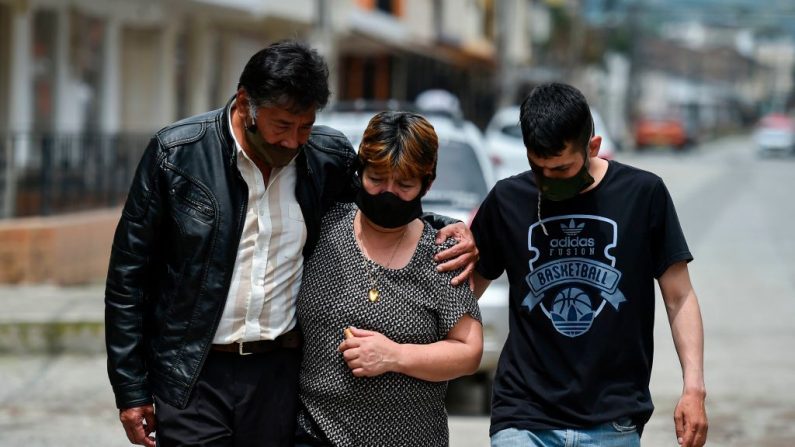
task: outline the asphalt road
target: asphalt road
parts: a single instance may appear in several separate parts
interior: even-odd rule
[[[795,381],[795,238],[792,223],[795,219],[795,157],[763,159],[756,157],[748,137],[735,137],[679,154],[664,150],[640,154],[618,154],[619,160],[660,174],[668,184],[695,259],[689,269],[702,306],[706,336],[705,370],[708,394],[707,405],[711,425],[708,446],[795,447]],[[0,446],[127,446],[114,406],[102,356],[0,356]],[[643,446],[676,446],[671,416],[681,389],[681,376],[662,302],[658,300],[655,355],[651,389],[657,409],[643,436]],[[458,382],[452,389],[451,446],[488,446],[488,418],[469,414],[479,407],[477,389]]]

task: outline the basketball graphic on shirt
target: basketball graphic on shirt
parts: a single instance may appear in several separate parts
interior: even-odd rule
[[[616,267],[616,260],[613,251],[618,243],[618,227],[616,222],[603,216],[571,214],[551,217],[530,226],[528,233],[529,271],[525,278],[529,290],[521,304],[530,312],[538,307],[549,320],[557,332],[564,336],[572,338],[584,335],[595,325],[606,306],[617,313],[626,299],[619,287],[622,274]]]
[[[561,290],[554,298],[550,315],[555,329],[561,333],[570,337],[575,337],[580,335],[585,332],[590,328],[593,321],[594,315],[590,299],[586,293],[580,289],[572,287]]]

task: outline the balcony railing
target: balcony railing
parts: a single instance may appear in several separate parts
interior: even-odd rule
[[[120,205],[124,201],[133,175],[150,135],[136,134],[116,134],[112,135],[35,133],[0,133],[0,218],[58,214]]]

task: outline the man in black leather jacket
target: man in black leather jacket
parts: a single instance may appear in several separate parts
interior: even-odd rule
[[[154,447],[153,431],[157,429],[157,445],[292,446],[300,359],[300,334],[296,327],[294,306],[303,260],[313,252],[324,212],[336,201],[354,199],[355,154],[347,139],[337,130],[313,125],[316,111],[326,105],[329,96],[327,65],[315,51],[292,40],[273,44],[253,56],[242,73],[236,95],[224,108],[177,122],[155,133],[138,167],[114,239],[106,287],[106,338],[109,374],[121,420],[130,442]],[[470,273],[477,251],[466,227],[460,223],[442,228],[440,238],[455,237],[460,243],[440,255],[444,271],[468,266],[455,281],[460,282]],[[450,221],[438,216],[429,218],[437,229]]]

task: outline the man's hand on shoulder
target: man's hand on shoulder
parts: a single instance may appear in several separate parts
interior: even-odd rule
[[[706,443],[708,427],[708,423],[705,406],[705,393],[702,389],[701,391],[685,391],[681,397],[674,411],[674,418],[676,434],[678,443],[683,447],[701,447]]]
[[[133,444],[138,445],[143,445],[147,447],[155,447],[156,443],[154,437],[149,435],[156,430],[155,412],[153,404],[141,406],[120,410],[120,420],[123,425],[129,441]]]
[[[463,283],[470,278],[470,286],[472,289],[471,276],[474,271],[475,265],[479,257],[479,252],[475,244],[473,235],[469,228],[462,222],[457,223],[446,226],[437,232],[436,243],[440,244],[450,238],[457,239],[458,243],[452,247],[442,251],[435,256],[434,261],[441,263],[436,267],[440,272],[455,271],[453,270],[464,269],[461,273],[451,280],[451,284],[455,286]]]

